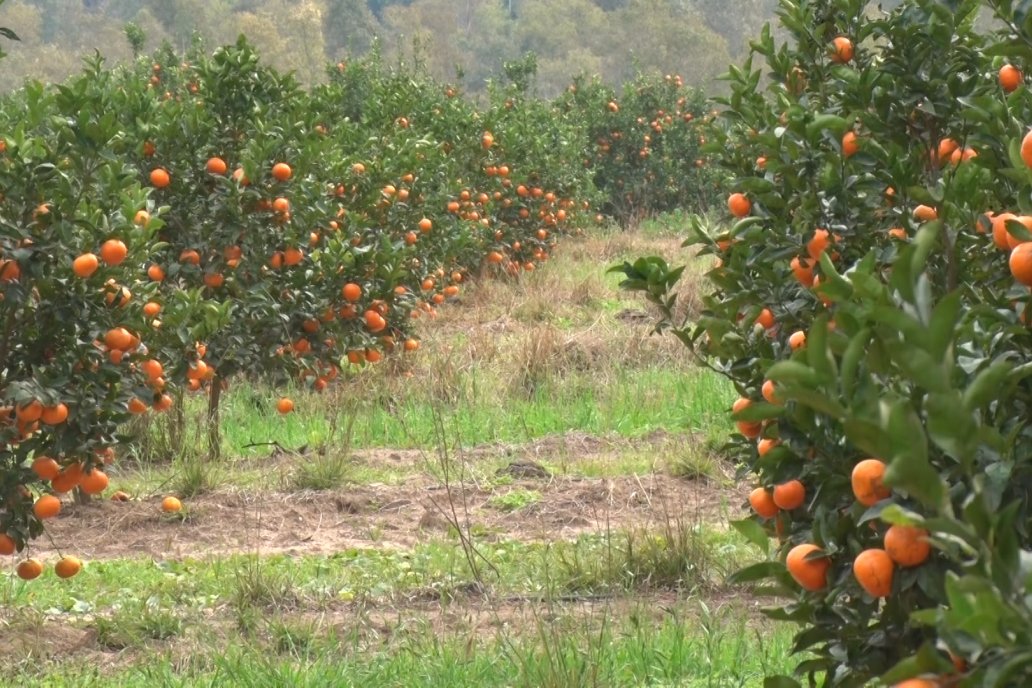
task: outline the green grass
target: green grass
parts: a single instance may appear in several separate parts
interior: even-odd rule
[[[437,418],[443,418],[447,439],[465,446],[496,442],[518,443],[569,431],[637,438],[657,430],[691,430],[713,435],[715,426],[725,423],[727,409],[734,397],[729,386],[721,379],[703,370],[676,371],[658,367],[635,370],[618,369],[600,372],[608,378],[601,384],[596,373],[579,373],[545,383],[527,398],[493,393],[498,380],[474,370],[462,383],[457,400],[450,403],[433,399],[432,391],[413,381],[409,393],[401,398],[353,403],[350,408],[334,408],[333,398],[295,391],[296,412],[282,417],[264,400],[273,398],[272,392],[257,388],[242,388],[227,396],[223,413],[225,454],[229,456],[253,456],[267,454],[273,444],[292,449],[343,444],[340,428],[353,421],[350,447],[357,449],[381,447],[398,448],[426,448],[438,444]],[[202,399],[190,398],[188,416],[199,416]]]
[[[499,510],[508,512],[515,511],[528,507],[540,501],[541,497],[541,493],[535,490],[517,489],[507,491],[498,493],[491,496],[488,500],[489,505]]]
[[[410,551],[383,549],[349,549],[327,556],[301,556],[240,554],[227,557],[158,561],[131,558],[89,562],[75,579],[61,580],[49,573],[27,584],[10,575],[0,586],[0,601],[6,608],[31,609],[56,615],[81,616],[146,602],[158,608],[193,613],[227,604],[242,606],[249,600],[256,606],[282,606],[277,599],[317,609],[358,599],[387,600],[414,593],[444,598],[475,583],[462,550],[454,540],[437,540],[418,545]],[[540,595],[623,590],[651,585],[702,589],[718,587],[725,576],[754,555],[737,532],[711,529],[686,522],[671,522],[655,533],[620,533],[585,535],[573,541],[534,543],[478,538],[483,582],[498,594]]]
[[[750,624],[731,612],[713,613],[703,607],[680,614],[668,614],[658,624],[645,613],[623,621],[603,620],[595,624],[538,620],[537,629],[521,635],[504,633],[494,638],[472,634],[444,637],[431,633],[403,634],[379,642],[313,633],[312,626],[284,624],[272,625],[266,648],[232,642],[223,652],[199,651],[176,663],[157,652],[127,669],[111,674],[87,665],[55,667],[43,678],[31,667],[9,676],[13,685],[64,688],[159,686],[199,688],[221,686],[247,686],[251,688],[358,686],[365,688],[450,688],[494,686],[544,687],[651,686],[713,687],[760,686],[764,675],[787,672],[790,634],[763,624]]]

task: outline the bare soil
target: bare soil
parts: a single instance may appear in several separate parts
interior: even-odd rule
[[[162,514],[159,497],[121,503],[108,501],[67,507],[49,528],[50,542],[41,541],[34,546],[35,556],[56,556],[62,544],[73,547],[78,555],[92,560],[147,556],[161,559],[192,558],[246,552],[269,554],[329,554],[349,548],[410,548],[433,533],[446,532],[457,523],[491,538],[537,541],[571,539],[587,533],[644,528],[677,518],[714,522],[728,505],[728,495],[710,485],[654,476],[595,479],[580,478],[524,479],[514,481],[510,488],[534,489],[541,494],[540,501],[509,513],[488,502],[495,491],[470,485],[450,488],[422,476],[395,486],[360,486],[329,492],[268,493],[237,490],[216,492],[189,500],[184,518]]]

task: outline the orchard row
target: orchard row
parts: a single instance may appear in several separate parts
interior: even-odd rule
[[[70,82],[55,86],[31,85],[0,100],[0,495],[0,552],[20,552],[60,510],[62,494],[99,495],[108,487],[104,467],[118,456],[124,424],[135,415],[167,411],[188,391],[208,394],[212,459],[218,455],[218,402],[233,377],[245,373],[276,386],[293,380],[319,391],[354,367],[419,349],[413,321],[434,317],[437,308],[458,297],[470,276],[516,277],[548,260],[561,236],[603,219],[598,210],[620,210],[600,192],[595,178],[609,180],[623,210],[657,208],[649,192],[695,185],[698,193],[713,193],[704,169],[696,165],[701,99],[674,78],[641,80],[619,96],[597,84],[577,83],[554,103],[534,98],[522,85],[496,86],[483,107],[466,100],[453,87],[373,61],[334,65],[328,83],[308,91],[264,65],[244,40],[210,55],[163,53],[114,71],[95,62]],[[634,144],[601,153],[594,139],[599,131]],[[282,397],[276,408],[289,414],[294,402]],[[31,563],[18,571],[30,578],[41,570]],[[690,174],[674,174],[687,159]]]

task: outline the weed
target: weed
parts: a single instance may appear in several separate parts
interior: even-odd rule
[[[541,500],[541,493],[535,490],[515,489],[501,494],[494,494],[488,500],[489,505],[501,511],[511,512],[520,510],[537,503]]]

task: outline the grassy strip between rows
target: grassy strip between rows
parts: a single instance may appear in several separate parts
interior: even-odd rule
[[[473,545],[476,553],[463,548],[456,540],[431,541],[408,550],[376,549],[349,549],[326,556],[300,556],[243,554],[194,560],[120,559],[90,562],[76,578],[62,582],[50,573],[28,584],[9,574],[0,599],[6,609],[33,610],[53,615],[85,616],[130,610],[143,606],[175,613],[199,613],[228,608],[242,614],[253,608],[320,608],[351,601],[388,601],[410,594],[445,600],[482,585],[494,594],[545,596],[676,587],[689,590],[715,590],[727,574],[753,554],[737,533],[673,522],[658,532],[614,533],[584,536],[572,541],[532,543],[511,540]]]
[[[155,650],[128,667],[111,673],[90,665],[65,665],[43,678],[26,669],[14,675],[18,685],[64,688],[155,686],[202,688],[208,686],[288,687],[443,687],[451,688],[493,686],[560,687],[649,686],[721,687],[762,685],[762,676],[785,671],[790,645],[790,633],[762,622],[750,623],[731,612],[712,613],[700,603],[693,614],[671,609],[659,624],[633,613],[625,619],[604,618],[589,627],[575,618],[530,620],[518,634],[506,628],[495,637],[453,635],[442,637],[428,629],[372,643],[322,632],[317,622],[270,621],[261,645],[232,644],[215,652],[210,646],[183,659]]]
[[[551,434],[572,431],[635,437],[660,429],[672,430],[710,428],[716,419],[724,419],[733,394],[721,378],[699,368],[686,373],[658,367],[632,370],[618,368],[600,372],[611,379],[599,386],[597,373],[579,373],[558,383],[546,383],[528,397],[515,398],[490,394],[497,381],[478,377],[475,373],[465,378],[455,400],[443,401],[433,398],[434,386],[414,380],[406,396],[364,404],[330,396],[300,395],[297,406],[311,410],[278,417],[272,404],[261,402],[267,395],[245,389],[228,397],[223,412],[225,439],[234,455],[246,455],[267,449],[266,443],[275,441],[286,447],[324,444],[340,437],[345,428],[352,427],[351,444],[353,448],[384,447],[400,448],[433,447],[438,440],[436,418],[444,416],[446,438],[467,445],[494,442],[523,442]],[[189,406],[196,413],[202,400],[194,398]],[[375,388],[376,379],[369,379],[369,387]]]
[[[50,575],[26,585],[11,577],[2,589],[7,633],[18,637],[23,646],[17,660],[18,685],[76,686],[297,685],[448,686],[755,685],[764,672],[780,667],[787,653],[787,633],[769,637],[765,625],[729,615],[710,615],[705,606],[691,602],[690,609],[625,608],[644,590],[718,593],[724,576],[752,555],[737,534],[672,523],[665,534],[615,533],[556,543],[498,542],[481,547],[472,568],[466,553],[455,541],[432,541],[409,551],[355,549],[328,556],[260,556],[253,554],[165,562],[131,559],[91,562],[77,578],[63,582]],[[32,638],[53,622],[93,630],[100,649],[135,653],[128,667],[101,670],[66,660],[49,664],[45,651],[32,651]],[[406,610],[406,604],[437,606],[461,616],[508,601],[529,606],[531,620],[497,619],[489,637],[441,634],[424,609]],[[590,625],[568,620],[565,610],[582,599],[606,613]],[[356,620],[372,614],[397,622],[383,638]],[[188,659],[176,657],[171,648],[184,644],[193,647]],[[327,622],[344,617],[352,623]]]

